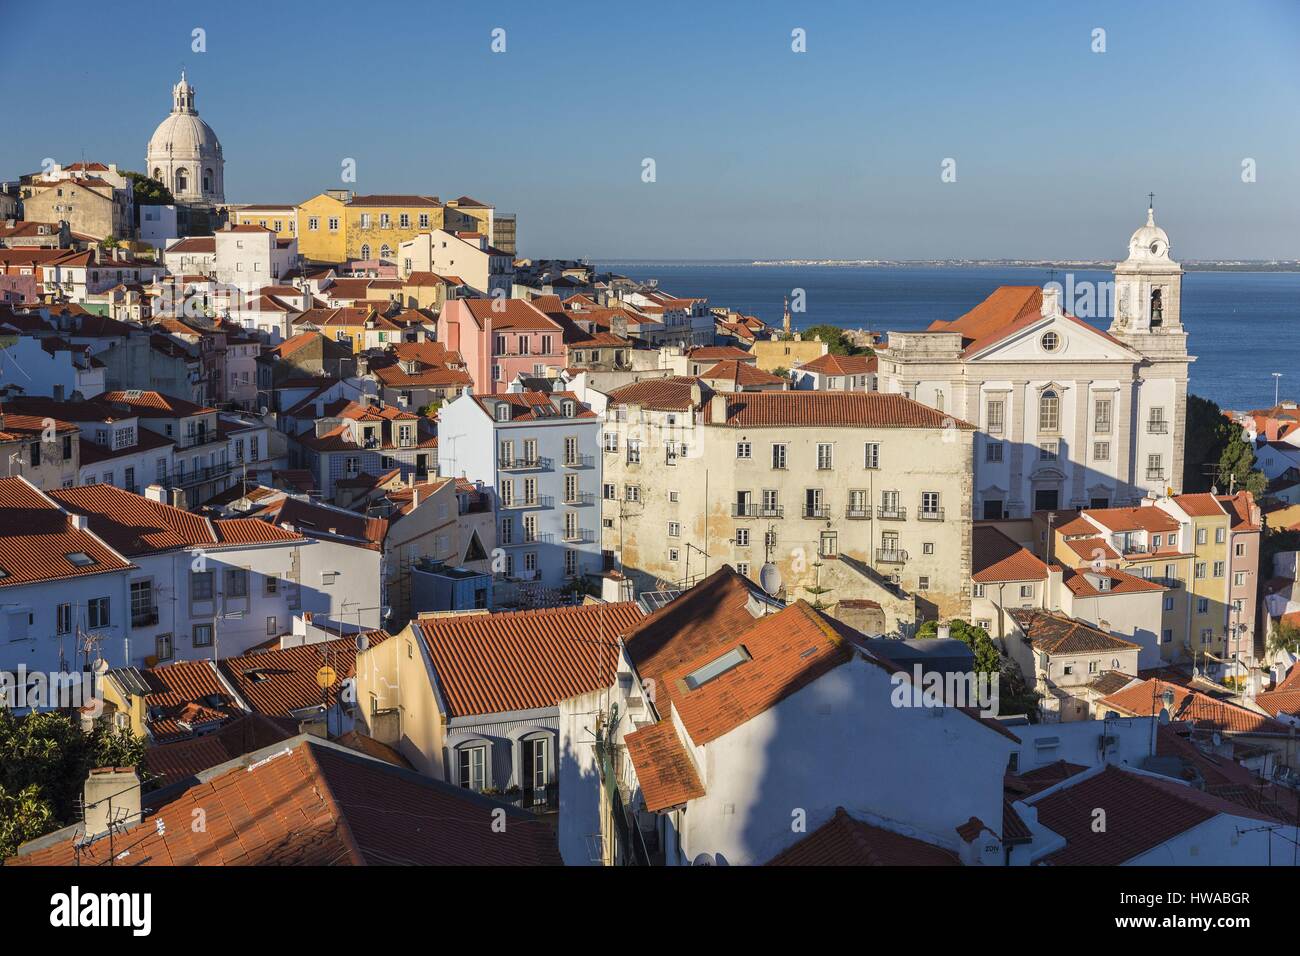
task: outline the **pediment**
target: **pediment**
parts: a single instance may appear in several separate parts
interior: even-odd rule
[[[1142,358],[1140,354],[1083,321],[1057,315],[1044,317],[992,343],[967,357],[967,361],[987,363],[1004,362],[1072,363],[1079,362],[1118,362],[1131,363]],[[1055,347],[1049,350],[1047,346],[1049,333],[1055,336]]]

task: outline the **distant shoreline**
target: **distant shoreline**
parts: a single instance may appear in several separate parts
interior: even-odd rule
[[[612,258],[589,260],[603,266],[625,266],[634,265],[658,268],[709,266],[743,268],[912,268],[922,269],[945,268],[1017,268],[1043,270],[1113,271],[1117,260],[1052,260],[1038,261],[1012,260],[812,260],[796,259],[770,260],[665,260]],[[1300,260],[1265,261],[1223,261],[1185,260],[1180,263],[1186,272],[1257,273],[1300,273]]]

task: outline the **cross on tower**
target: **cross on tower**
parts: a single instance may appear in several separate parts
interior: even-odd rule
[[[1153,209],[1154,201],[1154,195],[1153,191],[1148,193],[1149,204],[1149,208]]]

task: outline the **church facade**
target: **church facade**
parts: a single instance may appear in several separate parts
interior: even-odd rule
[[[146,164],[147,174],[167,186],[178,203],[213,205],[224,203],[224,160],[221,144],[210,126],[199,117],[195,102],[195,91],[182,72],[179,82],[173,87],[171,112],[158,126],[147,147]]]
[[[1114,318],[1105,332],[1070,314],[1062,302],[1060,285],[1000,287],[971,311],[954,320],[933,322],[924,332],[890,332],[887,347],[879,349],[879,390],[903,394],[977,426],[974,454],[974,518],[981,519],[1025,518],[1034,511],[1131,505],[1150,493],[1181,492],[1189,357],[1181,315],[1181,267],[1170,258],[1169,239],[1149,208],[1147,223],[1132,234],[1128,258],[1114,268]]]

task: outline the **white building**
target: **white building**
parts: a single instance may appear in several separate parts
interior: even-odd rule
[[[146,158],[147,175],[167,186],[177,201],[184,203],[224,203],[224,159],[221,145],[211,127],[199,117],[195,102],[195,89],[187,82],[183,70],[179,82],[173,87],[171,112],[158,126],[148,144]]]
[[[1169,239],[1148,210],[1148,221],[1131,236],[1128,258],[1115,268],[1116,313],[1108,334],[1067,313],[1060,301],[1060,287],[1007,286],[998,289],[976,308],[954,320],[934,322],[925,332],[893,332],[879,354],[879,390],[903,394],[979,426],[975,450],[975,513],[977,518],[1022,517],[1035,510],[1110,506],[1134,502],[1151,492],[1181,489],[1189,356],[1180,311],[1182,269],[1169,256]]]
[[[432,272],[445,276],[458,276],[472,289],[482,295],[510,297],[514,279],[513,256],[490,245],[490,238],[481,233],[453,232],[434,230],[417,236],[400,244],[398,258],[402,279],[414,272]]]
[[[105,387],[105,368],[93,358],[88,347],[73,345],[59,338],[21,335],[12,338],[7,344],[0,341],[0,387],[26,395],[51,397],[58,400],[70,399],[74,397],[92,398],[102,393]]]
[[[494,500],[497,517],[497,543],[502,552],[500,572],[507,578],[538,583],[547,588],[562,589],[567,580],[601,572],[599,490],[601,486],[600,419],[571,393],[530,392],[477,395],[466,393],[442,406],[439,415],[439,474],[482,482]]]
[[[280,239],[275,232],[262,226],[261,225],[230,225],[214,233],[214,255],[212,274],[217,282],[226,286],[238,288],[245,296],[259,294],[264,286],[275,284],[297,265],[297,239]]]

